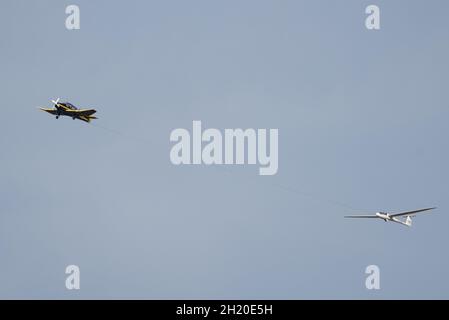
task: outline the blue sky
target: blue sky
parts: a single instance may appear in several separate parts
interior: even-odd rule
[[[447,195],[448,131],[449,29],[447,23],[448,1],[251,1],[144,1],[117,2],[97,1],[2,1],[0,5],[2,116],[0,131],[0,298],[262,298],[266,299],[351,298],[448,298],[449,276]],[[193,120],[201,120],[204,128],[279,128],[279,170],[276,176],[258,176],[258,166],[229,167],[175,166],[169,161],[170,133],[174,128],[191,128]],[[413,228],[377,221],[343,220],[345,214],[369,213],[381,210],[399,211],[437,205],[438,211],[415,218]],[[97,108],[99,118],[93,126],[66,118],[56,119],[36,110],[58,96],[78,106]],[[381,31],[368,31],[364,25],[366,5],[377,4],[381,11]],[[69,292],[65,287],[65,266],[75,264],[81,268],[81,290]],[[65,28],[65,7],[70,4],[80,5],[81,30],[70,31]],[[365,288],[365,267],[372,264],[380,266],[381,290],[370,291]]]

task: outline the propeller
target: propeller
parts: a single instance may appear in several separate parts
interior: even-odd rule
[[[61,98],[57,98],[56,101],[52,100],[51,101],[55,106],[56,108],[58,104],[58,103],[60,99]]]

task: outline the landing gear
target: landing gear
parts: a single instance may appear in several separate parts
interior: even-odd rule
[[[77,118],[73,117],[71,118],[74,120]]]
[[[57,114],[56,119],[59,119],[59,115],[58,116]]]

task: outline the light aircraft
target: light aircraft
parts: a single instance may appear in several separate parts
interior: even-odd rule
[[[345,216],[345,218],[378,218],[384,220],[385,222],[389,221],[398,223],[410,227],[412,224],[412,220],[411,218],[415,216],[416,213],[422,212],[430,210],[436,209],[436,207],[421,209],[416,210],[397,213],[392,213],[394,214],[383,212],[378,212],[374,215],[361,215]],[[401,218],[405,217],[405,219]]]
[[[89,123],[93,119],[98,119],[93,115],[97,111],[93,109],[79,109],[70,103],[68,102],[59,102],[59,98],[55,101],[51,100],[55,107],[51,109],[47,108],[39,108],[39,109],[49,113],[56,116],[56,120],[61,116],[67,116],[72,117],[73,120],[78,119]]]

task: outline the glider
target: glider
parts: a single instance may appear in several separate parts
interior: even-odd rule
[[[93,119],[98,119],[92,114],[96,114],[96,110],[92,109],[79,109],[72,104],[68,102],[59,102],[59,98],[55,101],[51,100],[55,107],[51,109],[49,108],[38,108],[41,110],[56,116],[56,120],[61,116],[67,116],[72,117],[73,120],[78,119],[89,123]]]
[[[415,214],[426,211],[436,209],[436,207],[431,207],[433,208],[427,208],[410,211],[403,212],[397,213],[392,213],[394,214],[383,212],[378,212],[374,215],[359,215],[345,216],[345,218],[376,218],[384,220],[385,222],[389,221],[398,223],[410,227],[412,224],[412,220],[411,218],[415,216]],[[402,218],[405,217],[405,219]]]

